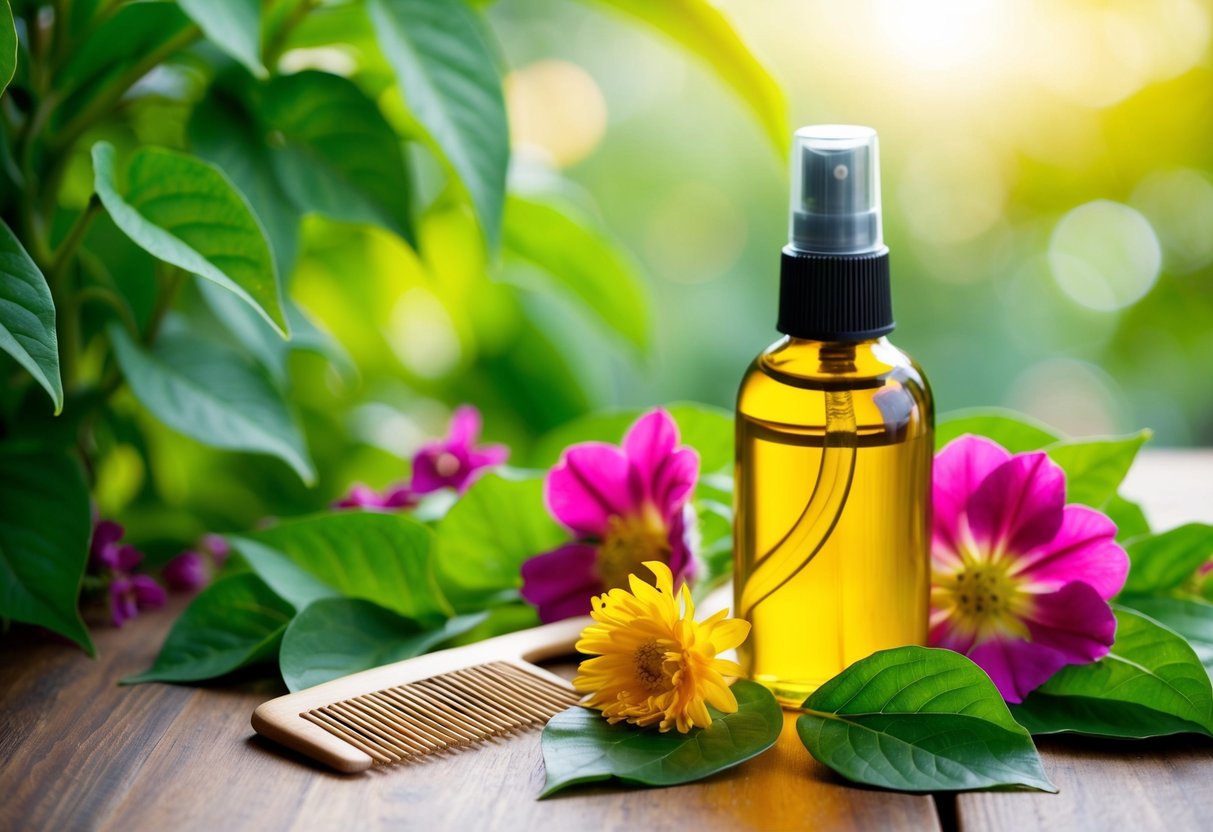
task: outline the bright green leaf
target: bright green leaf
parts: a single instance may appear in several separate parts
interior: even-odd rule
[[[797,720],[797,732],[815,759],[854,782],[911,792],[950,791],[1009,786],[1020,786],[1056,792],[1046,775],[1030,736],[1011,716],[1001,695],[987,675],[967,658],[950,650],[906,647],[882,651],[856,663],[818,689],[804,704],[806,713]]]
[[[1213,604],[1198,598],[1159,597],[1151,596],[1134,596],[1119,599],[1120,604],[1131,608],[1175,631],[1186,640],[1208,672],[1213,676]]]
[[[4,92],[15,71],[17,59],[17,35],[9,0],[0,0],[0,96]]]
[[[190,682],[219,677],[245,666],[272,659],[294,611],[291,606],[276,595],[253,573],[242,573],[220,578],[197,596],[175,622],[151,668],[140,674],[124,679],[123,683],[162,682]]]
[[[279,656],[281,673],[288,688],[293,692],[353,673],[417,656],[468,630],[484,619],[484,613],[451,618],[437,628],[429,629],[388,609],[364,600],[344,598],[329,598],[315,601],[300,612],[286,629]]]
[[[128,167],[126,189],[120,189],[115,174],[114,148],[108,142],[97,142],[92,148],[96,191],[115,224],[135,243],[153,256],[212,281],[241,297],[268,320],[285,337],[288,332],[273,255],[263,229],[246,200],[219,169],[197,158],[159,148],[145,147],[133,153]]]
[[[273,146],[270,156],[278,182],[300,210],[316,212],[346,222],[375,224],[393,231],[412,243],[414,239],[410,211],[411,185],[402,143],[375,103],[353,82],[340,76],[314,70],[273,78],[263,89],[262,114],[269,129],[276,131],[281,143]]]
[[[45,278],[6,223],[0,219],[0,349],[12,356],[49,393],[57,415],[63,406],[63,392],[59,369],[55,306]]]
[[[317,578],[286,555],[262,543],[241,536],[230,536],[228,539],[233,547],[245,560],[254,573],[258,575],[275,594],[293,606],[296,611],[301,611],[317,600],[341,597],[340,592]]]
[[[505,109],[495,55],[484,26],[477,14],[463,3],[446,0],[370,0],[370,10],[380,47],[392,66],[407,110],[425,132],[430,148],[463,185],[469,195],[489,247],[495,249],[500,233],[509,145]]]
[[[71,639],[93,656],[94,647],[76,606],[87,559],[92,527],[88,491],[78,464],[65,452],[46,450],[19,451],[0,448],[0,617],[40,625]]]
[[[261,0],[178,0],[179,5],[203,31],[210,41],[257,75],[263,77],[268,74],[260,59],[261,23]]]
[[[1144,594],[1169,591],[1178,587],[1193,577],[1197,569],[1213,557],[1213,525],[1191,523],[1157,534],[1133,539],[1125,546],[1130,559],[1130,571],[1123,590],[1125,594]]]
[[[307,484],[316,476],[303,439],[284,401],[269,379],[228,347],[185,333],[163,333],[150,351],[135,343],[123,329],[115,324],[108,329],[119,366],[138,400],[165,425],[211,447],[274,455],[289,464]]]
[[[641,21],[662,32],[708,64],[746,103],[779,154],[786,158],[791,144],[791,129],[788,124],[786,103],[779,85],[743,41],[723,14],[708,0],[591,0],[595,4],[616,9]]]
[[[1062,437],[1046,425],[1016,412],[998,408],[974,408],[949,412],[940,416],[935,429],[936,448],[940,448],[964,434],[973,434],[987,437],[997,442],[1009,451],[1015,453],[1037,450],[1060,441]]]
[[[1065,667],[1013,709],[1017,720],[1034,734],[1070,732],[1104,737],[1141,738],[1191,732],[1212,735],[1213,697],[1209,676],[1194,651],[1182,637],[1155,622],[1128,609],[1116,609],[1118,626],[1114,645],[1108,655],[1094,663]]]
[[[569,537],[551,518],[544,505],[542,480],[537,478],[518,480],[507,479],[497,474],[489,474],[478,479],[437,525],[436,577],[444,592],[458,611],[473,611],[504,600],[517,600],[516,591],[521,585],[520,569],[523,562],[533,556],[553,549]]]
[[[610,725],[599,712],[576,705],[552,718],[544,729],[541,742],[547,779],[541,797],[546,797],[574,785],[614,779],[628,784],[666,786],[692,782],[735,766],[762,753],[776,743],[783,726],[783,712],[769,690],[748,680],[739,680],[731,687],[739,705],[737,712],[725,715],[709,707],[714,720],[709,726],[683,734],[673,730],[661,734],[655,727],[641,728],[624,723]]]
[[[449,616],[449,608],[432,576],[432,533],[421,523],[402,515],[347,511],[312,516],[286,521],[247,536],[280,552],[320,581],[346,596],[371,601],[410,618],[427,623],[435,623]]]
[[[1101,509],[1117,526],[1117,541],[1124,542],[1135,537],[1149,534],[1151,530],[1149,523],[1140,505],[1124,498],[1117,494],[1108,500]]]
[[[561,289],[578,300],[586,311],[640,350],[646,350],[650,341],[650,315],[646,288],[634,262],[615,242],[568,206],[510,196],[506,202],[503,243],[507,251],[539,268]]]
[[[1142,446],[1151,436],[1150,431],[1142,431],[1131,436],[1105,439],[1066,440],[1049,446],[1046,450],[1050,458],[1066,472],[1066,501],[1099,508],[1113,498]]]

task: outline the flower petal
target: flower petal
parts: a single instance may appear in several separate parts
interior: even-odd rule
[[[455,447],[469,448],[479,437],[482,427],[482,418],[478,409],[470,405],[463,405],[456,408],[451,417],[448,435],[448,442]]]
[[[662,516],[667,522],[680,511],[689,499],[697,481],[700,461],[698,452],[689,448],[681,448],[672,452],[661,461],[653,472],[652,480],[647,483],[646,495],[658,509]]]
[[[1115,540],[1117,527],[1107,516],[1096,510],[1085,506],[1069,505],[1064,508],[1061,527],[1054,538],[1024,558],[1013,572],[1035,584],[1054,589],[1070,581],[1081,581],[1090,585],[1102,599],[1110,599],[1122,589],[1128,573],[1129,561],[1126,552]]]
[[[674,450],[678,443],[679,437],[677,425],[672,417],[666,410],[659,408],[648,412],[639,418],[630,426],[623,439],[622,446],[631,465],[638,470],[645,481],[650,481],[659,464]]]
[[[557,465],[550,471],[545,481],[545,498],[550,511],[556,519],[572,530],[589,536],[602,536],[606,532],[609,518],[613,515],[622,516],[630,513],[634,505],[628,490],[629,460],[618,447],[598,442],[587,442],[569,447]]]
[[[695,531],[695,519],[694,509],[689,504],[671,518],[668,539],[670,544],[669,567],[672,572],[675,586],[684,583],[690,583],[695,577],[698,571],[698,565],[692,553],[693,549],[691,538]]]
[[[993,441],[983,437],[966,434],[948,443],[934,458],[933,477],[934,537],[948,550],[955,551],[958,525],[969,498],[989,474],[1011,458],[1011,454]]]
[[[540,620],[546,623],[591,613],[591,597],[604,591],[596,566],[597,550],[593,545],[584,543],[570,543],[549,552],[532,557],[523,563],[521,569],[523,584],[520,593],[525,600],[538,608]]]
[[[1010,703],[1019,703],[1033,690],[1041,685],[1068,663],[1059,651],[1019,639],[1009,639],[1000,637],[982,643],[968,653],[968,657],[988,674],[1005,700]]]
[[[1050,460],[1044,452],[1031,452],[1016,455],[989,474],[970,497],[966,507],[968,525],[978,546],[987,550],[999,550],[1018,555],[1050,542],[1061,527],[1065,496],[1065,480],[1063,470]]]
[[[1024,615],[1033,643],[1053,648],[1064,656],[1067,664],[1084,664],[1092,662],[1106,655],[1114,640],[1116,628],[1115,616],[1107,603],[1092,586],[1080,581],[1072,581],[1056,592],[1036,596],[1031,612]]]
[[[145,575],[135,575],[130,578],[130,587],[139,609],[158,608],[163,606],[167,599],[165,590],[154,579]]]

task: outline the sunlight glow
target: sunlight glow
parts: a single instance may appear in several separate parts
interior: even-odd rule
[[[1098,200],[1074,208],[1059,222],[1053,233],[1049,251],[1049,263],[1058,286],[1077,303],[1095,310],[1113,311],[1130,305],[1145,295],[1157,280],[1161,264],[1161,251],[1158,239],[1148,220],[1130,207],[1106,200]]]

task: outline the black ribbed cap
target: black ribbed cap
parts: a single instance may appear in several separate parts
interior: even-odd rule
[[[777,331],[796,338],[826,341],[859,341],[886,335],[894,330],[887,249],[876,253],[853,255],[833,255],[806,253],[785,246],[782,253]]]

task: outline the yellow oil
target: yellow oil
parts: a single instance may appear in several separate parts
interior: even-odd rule
[[[933,408],[929,387],[917,365],[883,338],[846,345],[785,338],[760,355],[745,376],[738,397],[735,521],[735,587],[737,612],[752,623],[751,636],[738,652],[744,674],[768,687],[785,706],[798,707],[816,688],[851,664],[881,649],[926,642],[928,614],[930,484]]]

